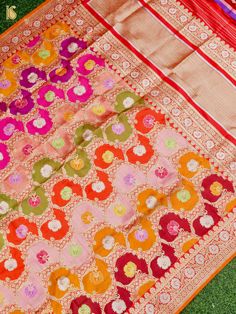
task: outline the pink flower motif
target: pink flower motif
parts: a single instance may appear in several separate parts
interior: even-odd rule
[[[135,233],[135,236],[136,240],[141,241],[139,242],[143,242],[147,240],[148,236],[148,234],[146,230],[142,229],[141,230],[137,230]]]
[[[133,204],[131,205],[130,201],[124,195],[120,195],[113,201],[111,206],[106,210],[105,216],[107,220],[107,222],[113,226],[117,226],[121,225],[123,226],[128,225],[130,221],[135,215],[135,209],[134,211],[135,206]]]
[[[103,67],[105,66],[105,63],[103,59],[94,55],[90,54],[86,54],[79,58],[77,62],[78,64],[78,66],[76,70],[81,74],[86,75],[90,74],[94,69],[96,65]]]
[[[39,278],[37,276],[37,278],[32,275],[29,279],[25,282],[17,293],[17,297],[16,297],[18,305],[24,309],[32,312],[33,311],[41,306],[45,300],[46,296],[46,292]]]
[[[9,162],[10,161],[10,157],[8,152],[7,147],[5,144],[1,143],[0,144],[0,170],[5,168]]]
[[[179,232],[180,227],[179,223],[174,220],[172,220],[168,223],[167,228],[167,229],[170,235],[177,236]]]
[[[92,86],[94,87],[95,94],[98,95],[103,95],[108,91],[112,89],[118,81],[119,81],[119,85],[120,83],[122,88],[124,84],[124,89],[125,87],[123,80],[121,83],[119,80],[119,76],[108,70],[104,70],[93,79],[94,78],[91,78],[92,82]]]
[[[26,126],[28,130],[29,133],[34,135],[37,134],[44,135],[49,132],[49,131],[52,127],[53,124],[48,111],[41,109],[40,110],[39,108],[37,117],[27,122]]]
[[[119,193],[128,193],[130,192],[139,185],[143,184],[145,181],[145,177],[143,173],[139,170],[132,166],[123,164],[119,167],[117,171],[115,176],[114,185]]]
[[[26,264],[27,264],[32,273],[38,272],[47,267],[51,264],[57,262],[59,259],[59,253],[57,249],[47,244],[47,242],[41,241],[37,242],[36,242],[29,248],[26,260]],[[33,269],[32,267],[33,264]]]
[[[24,131],[24,127],[22,122],[10,117],[6,117],[6,118],[0,120],[0,139],[5,141],[12,137],[13,133],[16,131]]]
[[[51,105],[55,100],[56,99],[61,98],[59,99],[63,99],[65,98],[63,90],[56,87],[52,85],[46,85],[39,89],[38,96],[39,94],[39,96],[37,100],[38,104],[44,107],[47,107]]]
[[[78,84],[67,91],[67,95],[69,100],[74,103],[77,102],[85,102],[92,96],[93,92],[93,91],[89,83],[89,80],[85,77],[80,76],[78,79]]]
[[[164,158],[159,158],[155,164],[149,171],[147,175],[147,180],[149,184],[155,187],[164,187],[173,185],[177,180],[178,179],[177,174],[177,172],[173,165],[168,159]]]
[[[155,147],[158,152],[164,156],[171,156],[175,154],[178,150],[187,146],[187,143],[185,139],[173,129],[162,129],[158,134]]]

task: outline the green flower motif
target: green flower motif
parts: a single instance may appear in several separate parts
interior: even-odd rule
[[[48,158],[43,158],[34,164],[33,168],[33,172],[32,176],[33,180],[39,183],[42,183],[46,181],[51,177],[54,172],[60,168],[60,163],[58,162],[56,162]]]
[[[0,252],[5,245],[5,242],[2,234],[0,234]]]
[[[80,149],[78,149],[75,156],[67,162],[66,163],[64,167],[68,176],[73,177],[77,175],[77,176],[82,177],[86,176],[89,171],[91,167],[91,164],[87,156],[87,154],[84,150]]]
[[[78,314],[92,314],[91,310],[89,306],[85,304],[83,304],[78,310]]]
[[[71,197],[73,193],[72,189],[69,187],[66,186],[61,190],[60,195],[63,200],[70,200]]]
[[[65,144],[65,142],[63,138],[59,137],[60,138],[57,138],[52,141],[52,146],[56,149],[61,149]]]
[[[169,138],[165,140],[165,146],[170,149],[174,149],[175,148],[177,144],[175,140],[176,139]]]
[[[77,257],[81,255],[82,253],[82,247],[80,245],[72,244],[69,248],[69,254],[74,257]]]
[[[28,215],[32,213],[35,215],[40,215],[47,209],[48,205],[48,200],[46,196],[45,197],[45,192],[43,188],[39,187],[38,187],[30,194],[28,198],[24,199],[21,204],[22,209],[24,214]]]
[[[116,96],[116,100],[115,107],[116,111],[120,113],[121,112],[130,108],[137,105],[145,103],[144,102],[144,100],[139,96],[132,92],[128,91],[125,91],[120,93]]]
[[[79,145],[84,147],[88,145],[93,139],[95,137],[103,138],[102,137],[102,133],[101,129],[89,124],[84,124],[76,129],[74,140],[74,141],[77,146]]]
[[[0,194],[0,219],[7,215],[9,211],[16,210],[18,209],[18,205],[16,200],[10,198],[6,195],[4,194]]]
[[[52,102],[55,98],[56,96],[54,92],[53,91],[49,91],[45,94],[45,98],[48,102]]]
[[[117,141],[124,142],[129,138],[132,133],[132,128],[128,121],[128,119],[126,115],[124,114],[120,114],[118,118],[111,124],[106,128],[105,132],[108,140],[113,142]]]
[[[50,55],[50,51],[48,50],[40,50],[38,54],[40,58],[45,59],[47,59]]]
[[[188,190],[184,189],[182,190],[177,193],[177,197],[180,201],[184,203],[190,200],[191,196],[190,192]]]

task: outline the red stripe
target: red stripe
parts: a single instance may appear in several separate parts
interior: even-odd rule
[[[82,1],[82,3],[87,10],[95,17],[97,18],[99,22],[105,26],[114,36],[118,39],[129,49],[144,63],[147,65],[160,76],[161,79],[166,82],[182,94],[182,95],[198,112],[218,130],[223,136],[234,144],[236,145],[236,138],[235,138],[229,133],[218,123],[207,113],[193,101],[189,95],[175,82],[173,81],[168,77],[159,69],[151,62],[144,56],[133,46],[123,37],[109,24],[91,7],[88,4],[89,0],[84,0],[86,1]]]
[[[138,0],[143,6],[144,7],[149,11],[170,30],[179,38],[183,41],[200,55],[210,64],[220,72],[231,82],[235,85],[236,85],[236,80],[222,68],[213,60],[208,56],[197,46],[192,43],[183,35],[177,30],[169,23],[154,9],[147,3],[143,0]]]
[[[186,8],[192,12],[194,16],[203,20],[218,36],[235,49],[236,49],[236,27],[235,29],[236,22],[224,13],[218,5],[212,0],[204,1],[206,0],[179,0]]]

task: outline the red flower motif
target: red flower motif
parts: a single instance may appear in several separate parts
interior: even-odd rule
[[[203,189],[205,189],[201,192],[203,197],[203,198],[211,202],[215,202],[220,198],[223,191],[223,190],[227,190],[229,192],[234,192],[233,183],[226,179],[224,179],[216,174],[213,174],[203,179],[202,184]]]
[[[173,213],[169,213],[160,218],[159,224],[162,228],[159,232],[159,234],[161,238],[167,240],[165,241],[171,242],[175,240],[178,235],[180,231],[180,229],[182,229],[186,231],[191,232],[190,226],[188,220],[184,218],[180,218],[179,215]]]
[[[112,185],[110,181],[107,179],[109,178],[107,174],[103,172],[99,171],[97,171],[97,174],[98,180],[93,182],[89,184],[85,187],[85,191],[88,198],[88,199],[93,200],[97,198],[99,200],[106,200],[112,191]]]
[[[0,263],[0,280],[6,280],[6,278],[9,278],[11,280],[15,280],[20,277],[20,276],[24,270],[25,267],[20,250],[16,249],[17,248],[10,247],[10,257],[5,259],[1,262]]]
[[[135,119],[137,122],[135,124],[135,128],[140,132],[144,134],[148,133],[152,130],[156,123],[163,124],[165,124],[165,115],[161,114],[160,112],[156,112],[156,111],[149,108],[145,108],[137,113],[135,117]]]
[[[123,160],[124,160],[124,156],[122,150],[113,146],[109,144],[104,144],[96,149],[95,153],[95,157],[96,156],[94,161],[95,165],[103,169],[105,169],[109,167],[112,163],[115,157],[116,158]]]
[[[73,300],[72,301],[70,307],[72,314],[74,314],[83,313],[83,307],[84,309],[84,313],[89,313],[88,312],[88,311],[86,312],[85,309],[89,310],[90,308],[91,313],[101,314],[102,312],[100,307],[98,303],[90,301],[92,300],[86,296],[81,295]]]
[[[123,283],[121,284],[127,285],[131,282],[132,282],[135,277],[138,270],[144,273],[148,273],[148,268],[145,260],[144,259],[140,259],[135,255],[131,253],[126,253],[126,254],[118,258],[116,262],[116,268],[118,269],[115,273],[115,277],[117,281]]]
[[[18,245],[22,243],[27,237],[29,233],[36,235],[38,235],[37,225],[34,223],[22,217],[20,217],[16,219],[11,221],[8,226],[9,233],[8,231],[7,235],[7,239],[8,241],[14,243],[12,244]]]
[[[121,287],[117,287],[117,293],[119,296],[119,297],[109,302],[105,307],[105,309],[104,309],[106,314],[112,314],[125,313],[133,304],[133,303],[130,299],[130,292],[127,290]]]
[[[162,277],[177,260],[177,258],[174,253],[175,252],[173,247],[170,246],[163,243],[162,246],[162,248],[163,254],[154,258],[151,262],[150,265],[150,267],[152,271],[153,277],[154,275],[157,279],[158,278]]]
[[[41,230],[42,234],[45,239],[50,240],[50,238],[54,238],[55,240],[59,240],[63,238],[67,233],[69,229],[68,221],[65,218],[65,213],[62,211],[57,209],[53,209],[54,214],[55,218],[47,221],[41,226]]]
[[[193,221],[193,227],[195,231],[195,232],[198,236],[202,236],[206,234],[210,230],[219,222],[221,218],[217,213],[217,209],[211,205],[206,203],[205,205],[205,209],[206,213],[200,216]]]
[[[57,205],[62,207],[69,203],[74,192],[77,196],[82,196],[82,189],[80,185],[78,184],[76,184],[71,181],[67,179],[64,179],[64,180],[57,182],[53,187],[53,191],[52,202]]]
[[[138,162],[139,162],[142,164],[144,164],[148,162],[154,153],[154,152],[150,143],[149,139],[142,135],[138,135],[139,144],[131,147],[131,149],[130,147],[126,153],[126,154],[128,158],[129,162],[134,164]]]

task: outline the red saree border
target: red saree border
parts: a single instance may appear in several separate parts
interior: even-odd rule
[[[223,40],[235,49],[236,49],[236,31],[235,24],[236,26],[236,21],[231,18],[223,12],[221,8],[212,0],[204,1],[206,0],[178,0],[181,4],[185,6],[195,17],[199,18],[219,36]],[[211,17],[214,16],[214,19]]]
[[[140,59],[144,63],[150,67],[154,72],[158,74],[161,79],[167,83],[181,94],[197,111],[221,133],[224,137],[235,145],[236,145],[236,138],[233,136],[222,126],[195,102],[192,99],[183,88],[182,88],[174,81],[169,77],[164,74],[160,69],[144,56],[127,40],[118,33],[109,23],[92,8],[89,4],[89,0],[85,0],[81,2],[87,10],[104,26],[120,41]]]
[[[181,40],[184,42],[198,54],[208,63],[215,68],[223,75],[232,83],[236,86],[236,80],[229,74],[218,64],[202,51],[200,47],[196,45],[189,40],[174,27],[162,16],[154,9],[150,6],[148,2],[145,2],[145,0],[138,0],[139,3],[153,15],[162,23],[167,27],[169,31],[170,31]]]

